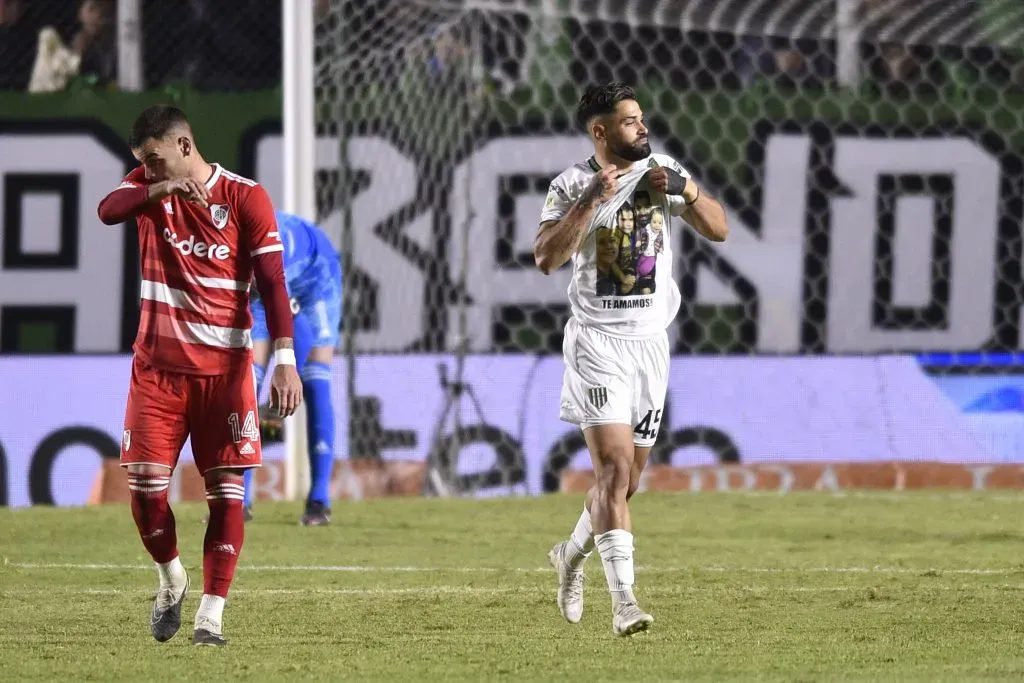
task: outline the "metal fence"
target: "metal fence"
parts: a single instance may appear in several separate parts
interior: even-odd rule
[[[503,78],[518,78],[516,63],[523,56],[522,25],[541,18],[567,22],[574,34],[573,47],[582,61],[593,63],[589,71],[581,66],[578,76],[635,78],[647,74],[643,68],[616,74],[615,64],[629,61],[594,51],[611,36],[656,36],[659,43],[678,46],[674,55],[648,55],[649,70],[665,69],[677,84],[692,87],[741,87],[760,76],[814,85],[853,85],[863,80],[937,84],[945,78],[943,64],[954,63],[962,70],[1014,87],[1024,87],[1024,4],[1014,0],[543,0],[294,0],[314,4],[319,35],[373,25],[386,43],[387,25],[407,16],[433,13],[441,23],[449,14],[471,9],[509,17]],[[78,86],[139,90],[174,87],[213,91],[245,91],[279,87],[281,80],[282,0],[0,0],[0,90],[50,92]]]

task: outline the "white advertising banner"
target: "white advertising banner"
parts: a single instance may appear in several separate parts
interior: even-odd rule
[[[681,468],[789,463],[905,463],[1024,464],[1020,404],[1005,397],[1021,395],[1020,380],[964,377],[970,388],[952,378],[931,378],[910,355],[875,357],[674,357],[669,392],[651,464]],[[0,503],[15,506],[43,503],[77,505],[88,501],[104,458],[117,459],[131,360],[126,355],[0,359]],[[562,367],[561,358],[518,355],[473,355],[466,360],[464,380],[472,392],[462,396],[457,469],[481,495],[534,494],[558,490],[561,472],[588,469],[589,463],[578,429],[557,419]],[[364,430],[349,442],[343,361],[336,361],[334,395],[338,428],[337,458],[360,457],[400,463],[425,463],[438,451],[438,438],[454,438],[451,415],[440,431],[436,429],[447,397],[440,381],[439,365],[452,377],[452,357],[419,354],[366,356],[357,361],[356,393]],[[281,445],[267,445],[264,450],[268,462],[284,457]],[[190,468],[191,454],[186,444],[182,466]]]

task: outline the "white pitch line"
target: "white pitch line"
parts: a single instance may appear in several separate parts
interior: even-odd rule
[[[878,566],[820,567],[783,567],[713,566],[667,567],[639,566],[636,571],[655,574],[720,573],[788,574],[820,574],[824,573],[845,574],[970,575],[1005,575],[1024,574],[1024,567],[987,568],[893,567]],[[313,572],[336,573],[455,573],[476,574],[509,572],[518,573],[547,573],[553,571],[548,567],[525,568],[374,566],[318,565],[243,565],[238,567],[239,572]],[[51,563],[16,562],[4,561],[3,567],[34,570],[63,569],[111,571],[153,571],[153,565],[139,564]]]
[[[707,567],[673,568],[662,570],[655,568],[646,568],[653,573],[668,572],[673,573],[691,571],[695,572],[795,574],[807,573],[864,574],[896,574],[919,575],[933,574],[938,575],[1003,575],[1024,574],[1024,568],[1000,568],[986,569],[982,568],[892,567],[877,566],[873,567],[809,567],[805,568],[793,567],[784,568],[778,567],[746,567],[708,566]]]
[[[440,572],[463,573],[487,573],[505,571],[497,568],[480,568],[462,567],[448,568],[401,566],[362,566],[328,565],[239,565],[237,571],[272,572],[332,572],[355,573],[435,573]],[[154,565],[136,564],[64,563],[38,563],[4,562],[3,566],[28,569],[73,569],[96,570],[153,570]],[[539,571],[533,570],[509,569],[506,571]]]
[[[509,594],[549,594],[552,589],[533,586],[511,587],[487,587],[441,585],[416,587],[325,588],[292,589],[282,588],[232,588],[231,595],[326,595],[349,596],[425,595],[478,595],[483,596]],[[739,586],[703,585],[699,586],[652,586],[643,588],[642,593],[646,595],[669,595],[706,593],[720,589],[734,591],[769,594],[786,593],[836,593],[861,592],[867,589],[861,586],[846,586],[814,587],[800,586],[780,587],[751,585]],[[128,596],[153,595],[153,589],[68,589],[64,590],[5,588],[4,595],[124,595]],[[1024,591],[1024,584],[1003,584],[996,586],[986,586],[985,589]],[[960,586],[929,586],[927,590],[936,590],[945,592],[966,590]]]
[[[484,595],[509,593],[540,592],[537,588],[450,586],[431,586],[388,588],[369,587],[365,588],[340,588],[336,589],[326,588],[293,589],[281,588],[231,588],[231,595],[239,594],[322,595],[401,595],[406,594],[417,595],[440,594],[480,594]],[[153,589],[69,589],[65,590],[17,589],[4,590],[4,594],[56,595],[153,595]]]
[[[750,491],[742,490],[723,492],[723,496],[736,496],[756,498],[782,498],[799,496],[842,499],[849,498],[902,502],[922,500],[944,502],[975,502],[980,503],[995,502],[1019,504],[1024,502],[1024,493],[994,493],[995,489],[986,491],[953,491],[938,493],[929,493],[924,490],[850,490],[828,491],[797,491],[787,494],[776,491]],[[717,495],[717,492],[708,492]]]

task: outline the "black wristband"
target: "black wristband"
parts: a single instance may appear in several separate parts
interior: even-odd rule
[[[684,205],[689,206],[691,206],[696,203],[699,197],[700,193],[700,188],[701,187],[697,186],[697,193],[694,198],[695,199],[691,202],[686,202],[685,197],[684,200]]]
[[[668,179],[667,188],[665,194],[681,196],[683,193],[688,180],[677,172],[670,168],[665,168]]]

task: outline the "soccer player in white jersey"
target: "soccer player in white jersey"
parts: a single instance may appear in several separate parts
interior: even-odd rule
[[[579,623],[583,610],[583,566],[596,546],[612,596],[613,633],[624,636],[648,629],[654,618],[639,607],[634,592],[634,550],[628,501],[635,492],[658,432],[669,374],[669,349],[666,330],[678,311],[681,296],[672,275],[673,257],[667,219],[656,227],[661,229],[659,249],[630,249],[631,237],[624,234],[615,240],[602,240],[605,249],[614,242],[619,250],[619,270],[638,274],[637,260],[655,257],[639,265],[645,285],[625,288],[610,280],[609,269],[597,267],[611,258],[598,250],[598,235],[609,229],[618,230],[617,218],[627,207],[636,211],[636,234],[642,234],[656,214],[681,216],[706,239],[724,242],[729,231],[721,204],[695,183],[681,165],[669,156],[651,152],[644,115],[632,89],[618,82],[589,88],[578,103],[577,121],[593,139],[594,155],[566,169],[552,182],[534,245],[535,264],[546,275],[571,260],[573,273],[568,292],[572,315],[566,326],[563,349],[565,363],[560,419],[581,426],[591,457],[597,481],[588,492],[582,514],[568,539],[556,545],[548,556],[558,575],[557,605],[567,622]]]

